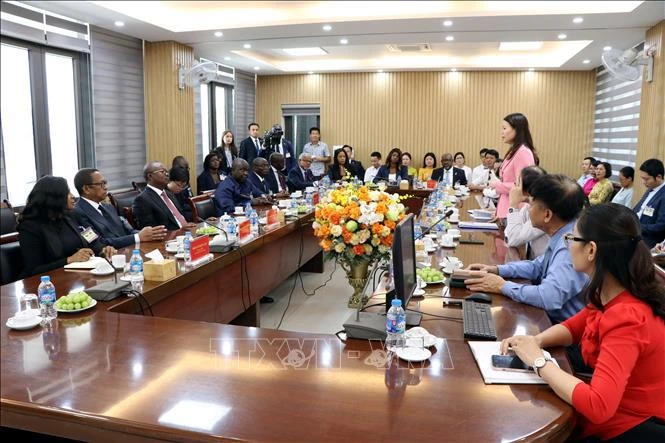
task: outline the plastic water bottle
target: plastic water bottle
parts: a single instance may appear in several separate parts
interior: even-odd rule
[[[191,243],[192,235],[190,231],[186,231],[188,232],[185,232],[185,237],[183,243],[183,247],[184,251],[183,252],[185,265],[187,266],[191,265]]]
[[[313,199],[312,192],[306,192],[305,197],[306,206],[307,204],[308,208],[311,208],[313,205]]]
[[[414,239],[417,239],[421,237],[422,233],[420,223],[414,223]]]
[[[298,210],[298,206],[297,199],[295,196],[292,196],[291,199],[290,208],[292,212],[292,214],[297,214]]]
[[[43,322],[49,322],[57,317],[57,312],[55,308],[56,294],[55,287],[51,281],[49,276],[41,276],[40,278],[41,282],[38,288],[38,296],[40,307],[40,314]]]
[[[134,249],[132,255],[130,259],[130,277],[133,289],[138,290],[137,288],[142,287],[144,279],[143,268],[143,259],[138,249]]]
[[[247,217],[249,217],[253,209],[251,203],[251,201],[248,201],[245,206],[245,213]]]
[[[235,217],[231,217],[230,224],[230,231],[233,239],[237,239],[238,238],[239,224],[236,218]]]
[[[387,349],[403,347],[405,338],[406,317],[404,309],[402,307],[402,301],[399,299],[393,299],[391,303],[391,307],[388,311],[386,317],[386,331],[387,335],[386,344]]]
[[[259,224],[257,211],[253,209],[251,209],[249,214],[250,224],[250,231],[253,236],[258,236],[259,234]]]

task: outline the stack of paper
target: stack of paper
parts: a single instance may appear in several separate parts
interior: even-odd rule
[[[481,222],[471,222],[459,221],[459,229],[466,229],[489,230],[499,230],[497,223]]]
[[[491,356],[500,354],[500,348],[501,342],[497,341],[469,341],[468,344],[472,352],[483,377],[485,384],[547,384],[544,380],[539,377],[533,372],[524,372],[497,370],[492,367]],[[555,359],[554,363],[558,365]]]
[[[88,261],[82,262],[75,262],[65,265],[64,268],[66,270],[89,270],[94,269],[98,266],[102,264],[109,264],[104,258],[100,257],[92,256]]]

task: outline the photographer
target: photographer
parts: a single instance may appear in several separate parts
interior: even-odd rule
[[[263,149],[261,156],[268,160],[270,156],[273,152],[281,154],[284,156],[284,168],[280,172],[287,174],[295,165],[295,160],[294,151],[292,143],[284,138],[284,133],[282,127],[278,124],[274,124],[271,129],[266,132],[263,139]]]

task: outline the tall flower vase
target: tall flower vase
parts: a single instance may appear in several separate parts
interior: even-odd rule
[[[369,266],[370,262],[366,260],[358,260],[350,263],[344,260],[340,260],[340,264],[345,271],[350,285],[354,290],[353,295],[349,298],[348,305],[349,308],[355,308],[362,307],[363,301],[363,294],[369,275]]]

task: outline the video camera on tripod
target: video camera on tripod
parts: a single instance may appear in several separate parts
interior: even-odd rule
[[[280,145],[284,132],[282,128],[279,124],[274,124],[270,129],[265,132],[263,139],[263,151],[262,156],[268,159],[270,155],[274,152],[278,152],[277,147]]]

